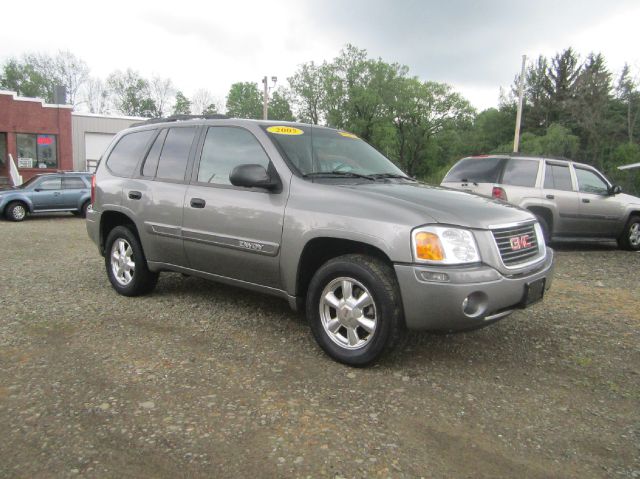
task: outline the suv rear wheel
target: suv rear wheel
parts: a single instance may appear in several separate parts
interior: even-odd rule
[[[640,216],[632,216],[628,221],[622,234],[618,242],[620,247],[628,250],[635,251],[640,251]]]
[[[150,292],[155,288],[158,278],[158,273],[154,273],[149,270],[139,241],[135,234],[126,226],[117,226],[109,233],[105,245],[105,265],[108,277],[113,287],[119,294],[127,296],[139,296]]]
[[[404,328],[399,290],[393,270],[383,261],[369,256],[350,254],[331,259],[319,268],[312,279],[307,293],[306,314],[315,339],[327,354],[338,361],[353,366],[364,366],[374,361],[398,343]]]

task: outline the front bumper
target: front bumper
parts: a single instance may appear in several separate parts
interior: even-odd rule
[[[401,292],[406,324],[409,329],[440,331],[457,331],[479,328],[510,314],[513,310],[522,306],[526,285],[544,278],[546,291],[551,286],[554,266],[554,251],[548,247],[545,260],[527,272],[511,276],[505,276],[490,266],[484,265],[461,268],[450,268],[395,264],[395,269]],[[476,307],[471,314],[465,313],[463,303],[470,295]],[[442,281],[441,273],[446,274],[446,282]]]

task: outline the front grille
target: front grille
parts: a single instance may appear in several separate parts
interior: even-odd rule
[[[539,254],[538,240],[534,226],[534,224],[526,224],[492,229],[492,233],[500,254],[502,260],[505,266],[516,266],[519,264],[533,261]]]

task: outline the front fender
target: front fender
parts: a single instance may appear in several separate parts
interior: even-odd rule
[[[0,211],[4,211],[7,205],[14,201],[18,201],[22,202],[26,204],[29,212],[33,212],[33,204],[30,198],[27,194],[14,192],[4,195],[0,199]]]

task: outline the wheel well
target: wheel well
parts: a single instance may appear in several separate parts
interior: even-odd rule
[[[15,203],[17,203],[22,204],[29,213],[32,212],[30,205],[25,201],[20,199],[16,199],[14,200],[10,200],[5,207],[3,213],[7,212],[9,206]]]
[[[138,232],[134,222],[126,215],[122,213],[114,211],[106,211],[101,215],[100,234],[100,250],[104,255],[104,249],[106,240],[110,232],[117,226],[128,226],[135,235],[139,238]]]
[[[335,238],[328,238],[316,238],[308,242],[305,246],[300,258],[298,269],[296,285],[296,296],[304,301],[308,287],[314,274],[324,263],[332,258],[346,254],[364,254],[375,257],[391,265],[392,263],[388,256],[384,252],[377,248],[365,243],[350,240]]]
[[[547,223],[550,231],[549,230],[550,235],[553,231],[553,215],[551,211],[547,208],[541,207],[536,207],[534,206],[527,209],[534,214],[542,217]]]

